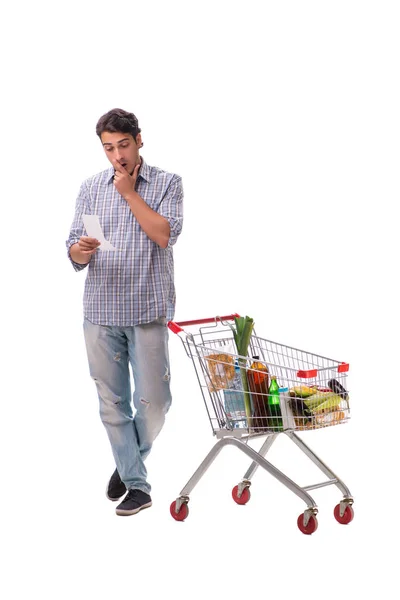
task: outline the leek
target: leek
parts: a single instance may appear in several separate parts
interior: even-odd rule
[[[245,410],[248,422],[250,424],[252,416],[251,401],[246,371],[248,347],[249,345],[254,325],[254,320],[247,316],[245,317],[235,317],[235,323],[236,329],[233,330],[234,338],[238,354],[238,363],[240,368],[244,399]]]

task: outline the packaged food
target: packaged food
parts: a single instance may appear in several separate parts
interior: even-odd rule
[[[205,356],[208,374],[207,381],[208,388],[210,392],[216,392],[220,390],[229,388],[231,382],[235,376],[235,372],[234,357],[229,352],[234,349],[229,346],[225,347],[221,346],[221,350],[215,349]]]
[[[331,425],[334,423],[339,423],[345,419],[345,412],[341,410],[336,410],[332,412],[323,413],[316,415],[316,421],[317,425]]]
[[[315,427],[315,425],[313,421],[304,417],[294,417],[295,425],[296,430],[306,430],[311,429]]]

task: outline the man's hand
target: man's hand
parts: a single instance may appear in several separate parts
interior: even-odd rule
[[[82,236],[77,243],[71,245],[70,250],[70,255],[73,261],[79,264],[85,265],[89,263],[93,254],[95,253],[100,245],[100,243],[97,239],[89,237]]]
[[[114,167],[115,171],[114,180],[114,184],[118,192],[125,198],[130,194],[135,191],[136,183],[137,178],[140,166],[140,163],[136,166],[132,175],[120,164],[115,159],[112,163]]]
[[[84,255],[88,256],[92,256],[100,245],[100,243],[97,239],[89,237],[82,236],[77,244],[79,251]]]

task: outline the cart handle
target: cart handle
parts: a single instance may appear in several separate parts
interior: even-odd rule
[[[179,322],[169,321],[168,324],[169,329],[174,333],[177,334],[185,330],[183,330],[182,326],[188,326],[200,324],[211,323],[215,322],[218,320],[222,321],[233,320],[241,315],[236,313],[231,315],[223,316],[219,316],[210,318],[190,320],[188,321],[181,321]]]

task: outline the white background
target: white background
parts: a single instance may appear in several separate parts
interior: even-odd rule
[[[2,316],[1,435],[1,534],[4,599],[159,598],[248,597],[347,598],[368,593],[386,598],[397,597],[394,557],[397,553],[398,509],[394,482],[398,473],[398,375],[397,216],[400,124],[398,5],[397,1],[295,1],[111,2],[48,3],[37,0],[2,8],[1,183]],[[319,506],[319,528],[313,536],[303,536],[295,523],[305,504],[261,469],[254,478],[251,502],[243,508],[232,501],[230,491],[247,469],[248,460],[233,448],[225,449],[192,493],[188,521],[178,524],[169,516],[169,507],[214,442],[193,369],[178,338],[171,334],[170,345],[174,404],[147,463],[154,507],[131,518],[118,518],[103,492],[114,463],[99,416],[95,388],[89,377],[82,333],[82,297],[85,272],[75,274],[66,257],[65,245],[81,180],[109,166],[94,131],[98,117],[115,106],[132,111],[140,118],[146,162],[182,175],[185,192],[185,225],[175,251],[178,320],[236,312],[254,317],[259,335],[350,363],[352,419],[347,425],[309,433],[303,437],[349,487],[355,498],[355,520],[348,526],[337,525],[332,513],[341,493],[333,486],[312,492]],[[324,479],[287,439],[280,439],[268,458],[303,486]]]

